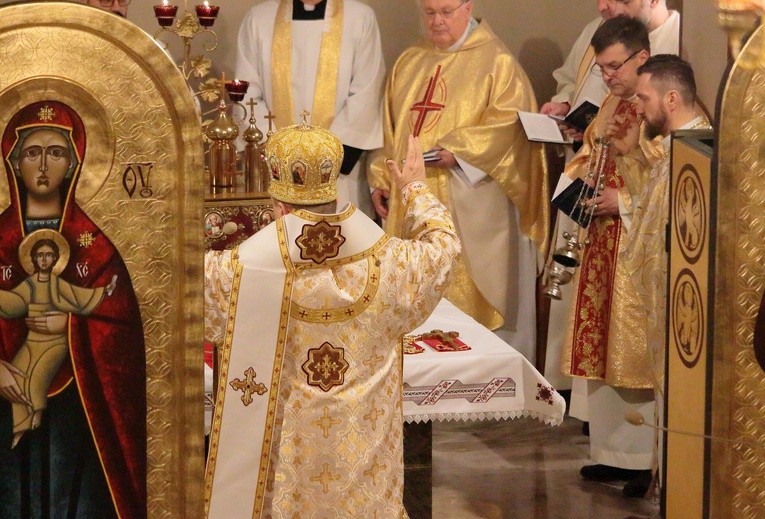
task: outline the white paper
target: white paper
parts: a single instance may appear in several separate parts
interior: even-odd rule
[[[438,160],[438,159],[437,155],[440,150],[431,150],[424,153],[423,154],[423,159],[425,162]]]
[[[519,118],[529,141],[540,142],[545,142],[565,144],[566,140],[558,127],[558,123],[553,119],[546,115],[537,113],[518,111]]]
[[[560,176],[553,195],[551,200],[556,198],[560,193],[573,183],[573,179],[571,179],[567,174],[563,173]]]

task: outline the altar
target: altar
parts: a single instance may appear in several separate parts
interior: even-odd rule
[[[524,417],[537,419],[549,425],[560,425],[566,409],[564,400],[524,356],[447,300],[443,298],[433,313],[424,324],[413,331],[411,335],[416,336],[437,330],[459,332],[459,340],[471,348],[463,351],[436,351],[421,340],[415,343],[422,348],[421,353],[404,355],[404,392],[403,401],[405,478],[404,503],[411,519],[430,518],[432,509],[432,422],[458,420],[469,421],[511,419]]]
[[[421,354],[404,355],[404,396],[403,411],[405,423],[417,423],[427,421],[510,419],[525,417],[534,418],[552,426],[562,423],[565,407],[565,401],[527,359],[508,344],[443,298],[433,313],[424,324],[412,332],[416,335],[435,330],[453,330],[459,332],[459,339],[472,349],[463,351],[437,351],[425,345]]]

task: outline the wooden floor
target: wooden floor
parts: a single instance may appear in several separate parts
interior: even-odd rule
[[[479,518],[502,519],[653,519],[659,517],[658,505],[647,500],[624,498],[621,493],[622,484],[614,485],[583,481],[579,475],[580,466],[590,463],[588,438],[581,434],[581,422],[567,417],[562,426],[556,427],[547,426],[536,420],[524,419],[505,421],[434,423],[433,428],[433,519],[464,519]],[[411,519],[418,519],[415,513]]]

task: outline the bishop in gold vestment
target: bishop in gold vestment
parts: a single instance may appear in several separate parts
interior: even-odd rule
[[[534,307],[533,299],[520,304],[518,256],[525,253],[532,256],[526,276],[532,287],[536,273],[536,251],[546,249],[549,213],[547,175],[543,145],[527,141],[518,118],[517,111],[536,111],[536,101],[527,76],[503,43],[494,34],[486,21],[478,22],[471,18],[460,41],[443,50],[427,38],[403,52],[395,64],[387,85],[384,112],[384,157],[397,157],[403,155],[410,132],[419,137],[423,150],[442,148],[455,156],[460,168],[430,167],[426,170],[429,189],[452,211],[464,250],[444,297],[491,330],[501,327],[508,316],[511,331],[515,326],[517,307]],[[385,230],[392,235],[402,236],[405,209],[397,192],[391,189]],[[384,163],[382,159],[371,165],[369,186],[382,191],[389,190],[390,183]],[[445,23],[459,18],[470,3],[461,5]],[[527,250],[519,250],[519,240],[526,236]]]
[[[437,305],[460,246],[448,211],[419,180],[403,187],[404,233],[410,240],[389,237],[371,220],[350,204],[328,215],[297,209],[258,232],[235,250],[206,256],[205,318],[207,339],[223,343],[218,390],[206,479],[207,517],[233,518],[354,517],[383,518],[406,517],[403,505],[402,335],[422,323]],[[273,174],[269,191],[277,202],[298,203],[290,183],[306,184],[302,206],[335,200],[334,184],[343,154],[339,140],[311,136],[324,130],[294,127],[279,131],[268,142],[266,156]],[[419,163],[420,176],[424,178],[422,159],[414,151],[407,156],[407,169]],[[305,166],[305,177],[292,174],[297,163]]]

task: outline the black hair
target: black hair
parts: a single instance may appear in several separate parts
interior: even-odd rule
[[[605,21],[596,31],[591,40],[591,44],[596,54],[601,53],[613,45],[620,43],[630,52],[637,52],[643,50],[650,52],[650,43],[646,26],[641,21],[622,15]]]
[[[663,93],[671,89],[677,90],[686,106],[694,105],[696,98],[696,85],[694,73],[690,64],[685,60],[676,55],[666,54],[660,54],[651,57],[642,65],[637,70],[637,74],[651,74],[650,80],[657,85],[659,90]]]

